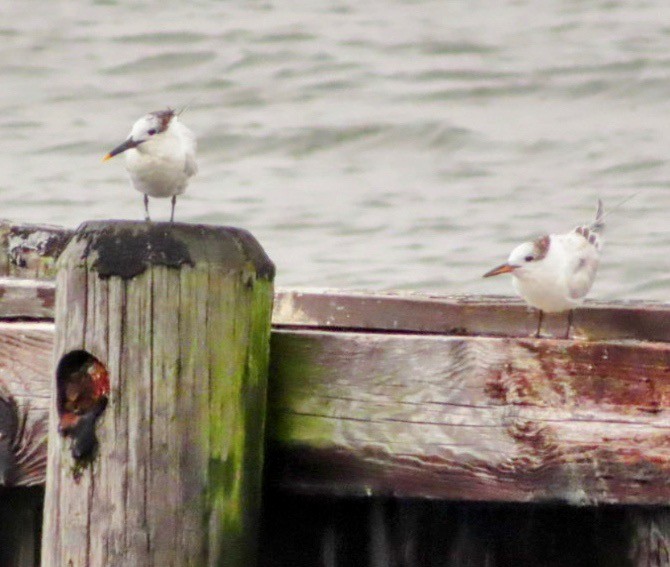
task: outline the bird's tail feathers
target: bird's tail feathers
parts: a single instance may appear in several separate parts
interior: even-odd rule
[[[638,195],[642,191],[636,191],[623,199],[605,213],[601,199],[598,199],[598,204],[595,221],[590,226],[591,229],[596,232],[602,232],[605,226],[604,220],[613,212],[619,209],[624,204]]]
[[[605,216],[603,203],[601,199],[598,199],[597,209],[596,212],[595,219],[589,226],[590,230],[597,233],[602,233],[605,227],[605,223],[604,220]]]

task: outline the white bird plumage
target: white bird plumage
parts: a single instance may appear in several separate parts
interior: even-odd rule
[[[580,226],[565,234],[543,236],[533,242],[526,242],[516,247],[511,253],[507,262],[486,273],[484,278],[504,273],[512,273],[514,289],[528,304],[544,312],[557,312],[568,311],[579,305],[592,287],[599,263],[603,243],[602,234],[604,227],[604,213],[602,203],[599,199],[595,221],[587,226]]]
[[[146,220],[150,220],[148,206],[148,197],[172,198],[171,222],[173,221],[176,197],[184,192],[191,177],[197,173],[196,153],[197,145],[195,135],[180,120],[172,109],[148,113],[135,122],[126,140],[107,154],[105,160],[124,152],[126,159],[126,167],[133,187],[144,194],[144,201]]]

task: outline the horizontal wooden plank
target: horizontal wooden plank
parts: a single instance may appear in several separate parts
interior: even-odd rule
[[[670,346],[662,343],[580,342],[553,340],[386,335],[305,331],[277,331],[273,334],[268,458],[271,483],[321,493],[385,494],[491,501],[666,504],[670,499]]]
[[[52,320],[54,316],[55,285],[53,281],[25,279],[0,278],[0,319],[10,319]]]
[[[280,487],[326,494],[359,494],[378,493],[465,500],[594,503],[662,504],[670,499],[670,344],[629,341],[594,341],[312,331],[297,329],[274,329],[272,340],[268,437],[268,479]],[[14,399],[18,416],[27,415],[26,426],[14,445],[17,461],[11,484],[42,484],[54,324],[50,323],[0,322],[0,397]]]
[[[275,297],[273,324],[278,327],[403,332],[451,335],[528,337],[536,334],[538,323],[538,311],[530,308],[520,299],[503,296],[439,296],[416,293],[364,293],[360,292],[280,290]],[[655,341],[670,341],[670,303],[636,301],[608,302],[590,301],[574,311],[572,327],[568,328],[568,313],[545,315],[542,330],[542,336],[558,338],[567,337],[592,340],[620,340],[629,339]]]
[[[455,336],[494,336],[527,337],[535,335],[538,323],[538,313],[517,299],[499,296],[449,296],[443,297],[414,294],[335,292],[307,292],[284,290],[276,293],[272,324],[278,328],[348,330],[372,332],[435,334]],[[634,302],[592,302],[574,312],[573,324],[568,334],[568,314],[545,315],[541,335],[550,338],[563,338],[567,335],[571,338],[583,340],[626,340],[624,339],[670,342],[670,304],[638,301]],[[40,280],[0,278],[0,319],[23,319],[52,320],[55,291],[54,282]]]

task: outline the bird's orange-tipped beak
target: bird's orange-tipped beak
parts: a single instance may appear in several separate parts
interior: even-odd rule
[[[489,271],[482,276],[485,278],[490,277],[506,273],[512,273],[517,266],[508,263],[504,263]]]
[[[106,161],[119,154],[129,149],[137,147],[141,142],[136,141],[129,137],[129,138],[112,150],[105,156],[103,157],[102,162]]]

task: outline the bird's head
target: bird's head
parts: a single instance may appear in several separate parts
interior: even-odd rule
[[[508,258],[507,262],[485,273],[483,277],[489,277],[506,273],[512,273],[518,277],[523,277],[533,272],[542,262],[546,256],[549,249],[550,241],[550,237],[547,234],[532,242],[526,242],[513,249]]]
[[[108,153],[103,159],[103,162],[129,149],[134,148],[142,144],[163,134],[169,127],[176,113],[171,109],[167,110],[152,112],[142,117],[135,122],[127,139]]]

